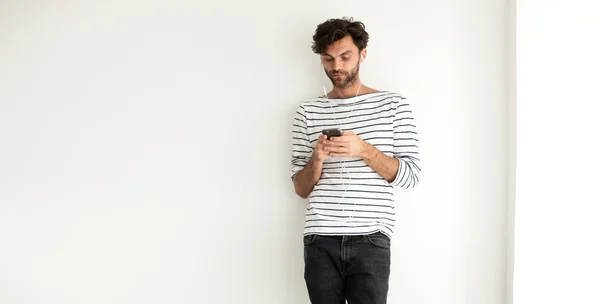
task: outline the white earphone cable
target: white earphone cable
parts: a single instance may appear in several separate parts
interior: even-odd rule
[[[342,181],[342,185],[345,186],[343,195],[342,196],[342,200],[344,200],[346,196],[345,196],[348,189],[350,185],[352,178],[350,172],[346,167],[344,159],[341,162],[342,166],[340,174],[340,178]],[[327,91],[325,87],[325,79],[322,73],[323,86],[324,96],[328,101],[330,105],[330,109],[334,111],[334,115],[337,113],[334,109],[328,97]],[[347,115],[346,120],[352,114],[357,101],[355,100],[353,105],[351,107],[351,112]],[[356,93],[354,97],[356,98],[362,87],[362,82],[359,82],[359,86]],[[334,116],[334,120],[336,121],[341,132],[343,130],[340,123],[338,119]],[[353,212],[350,216],[350,218],[353,218],[353,215],[356,211],[356,206],[354,202],[353,204],[354,208]],[[345,180],[344,175],[348,175],[348,182],[346,185]],[[364,61],[364,57],[361,56],[361,60]],[[346,209],[342,207],[342,209],[345,213]],[[339,201],[337,205],[340,205]],[[321,65],[323,68],[322,64]]]

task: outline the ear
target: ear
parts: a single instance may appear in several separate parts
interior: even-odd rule
[[[361,62],[363,62],[367,59],[366,58],[367,53],[366,48],[360,51]]]

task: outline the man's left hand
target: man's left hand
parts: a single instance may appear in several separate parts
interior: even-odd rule
[[[342,136],[336,137],[332,137],[328,140],[326,140],[325,147],[325,151],[330,152],[330,157],[358,157],[362,158],[366,151],[368,144],[365,142],[357,135],[353,132],[349,131],[343,131]]]

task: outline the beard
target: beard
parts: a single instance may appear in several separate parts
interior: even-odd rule
[[[331,81],[334,87],[341,88],[346,88],[351,86],[356,80],[359,70],[360,63],[356,63],[358,64],[352,70],[348,72],[340,70],[336,70],[326,71],[327,76]]]

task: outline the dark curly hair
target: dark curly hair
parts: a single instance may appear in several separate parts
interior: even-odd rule
[[[326,47],[350,34],[354,43],[361,52],[366,47],[369,39],[369,35],[365,30],[365,26],[362,22],[356,21],[351,18],[344,17],[340,19],[330,19],[318,25],[313,36],[313,42],[312,49],[315,54],[322,54]]]

